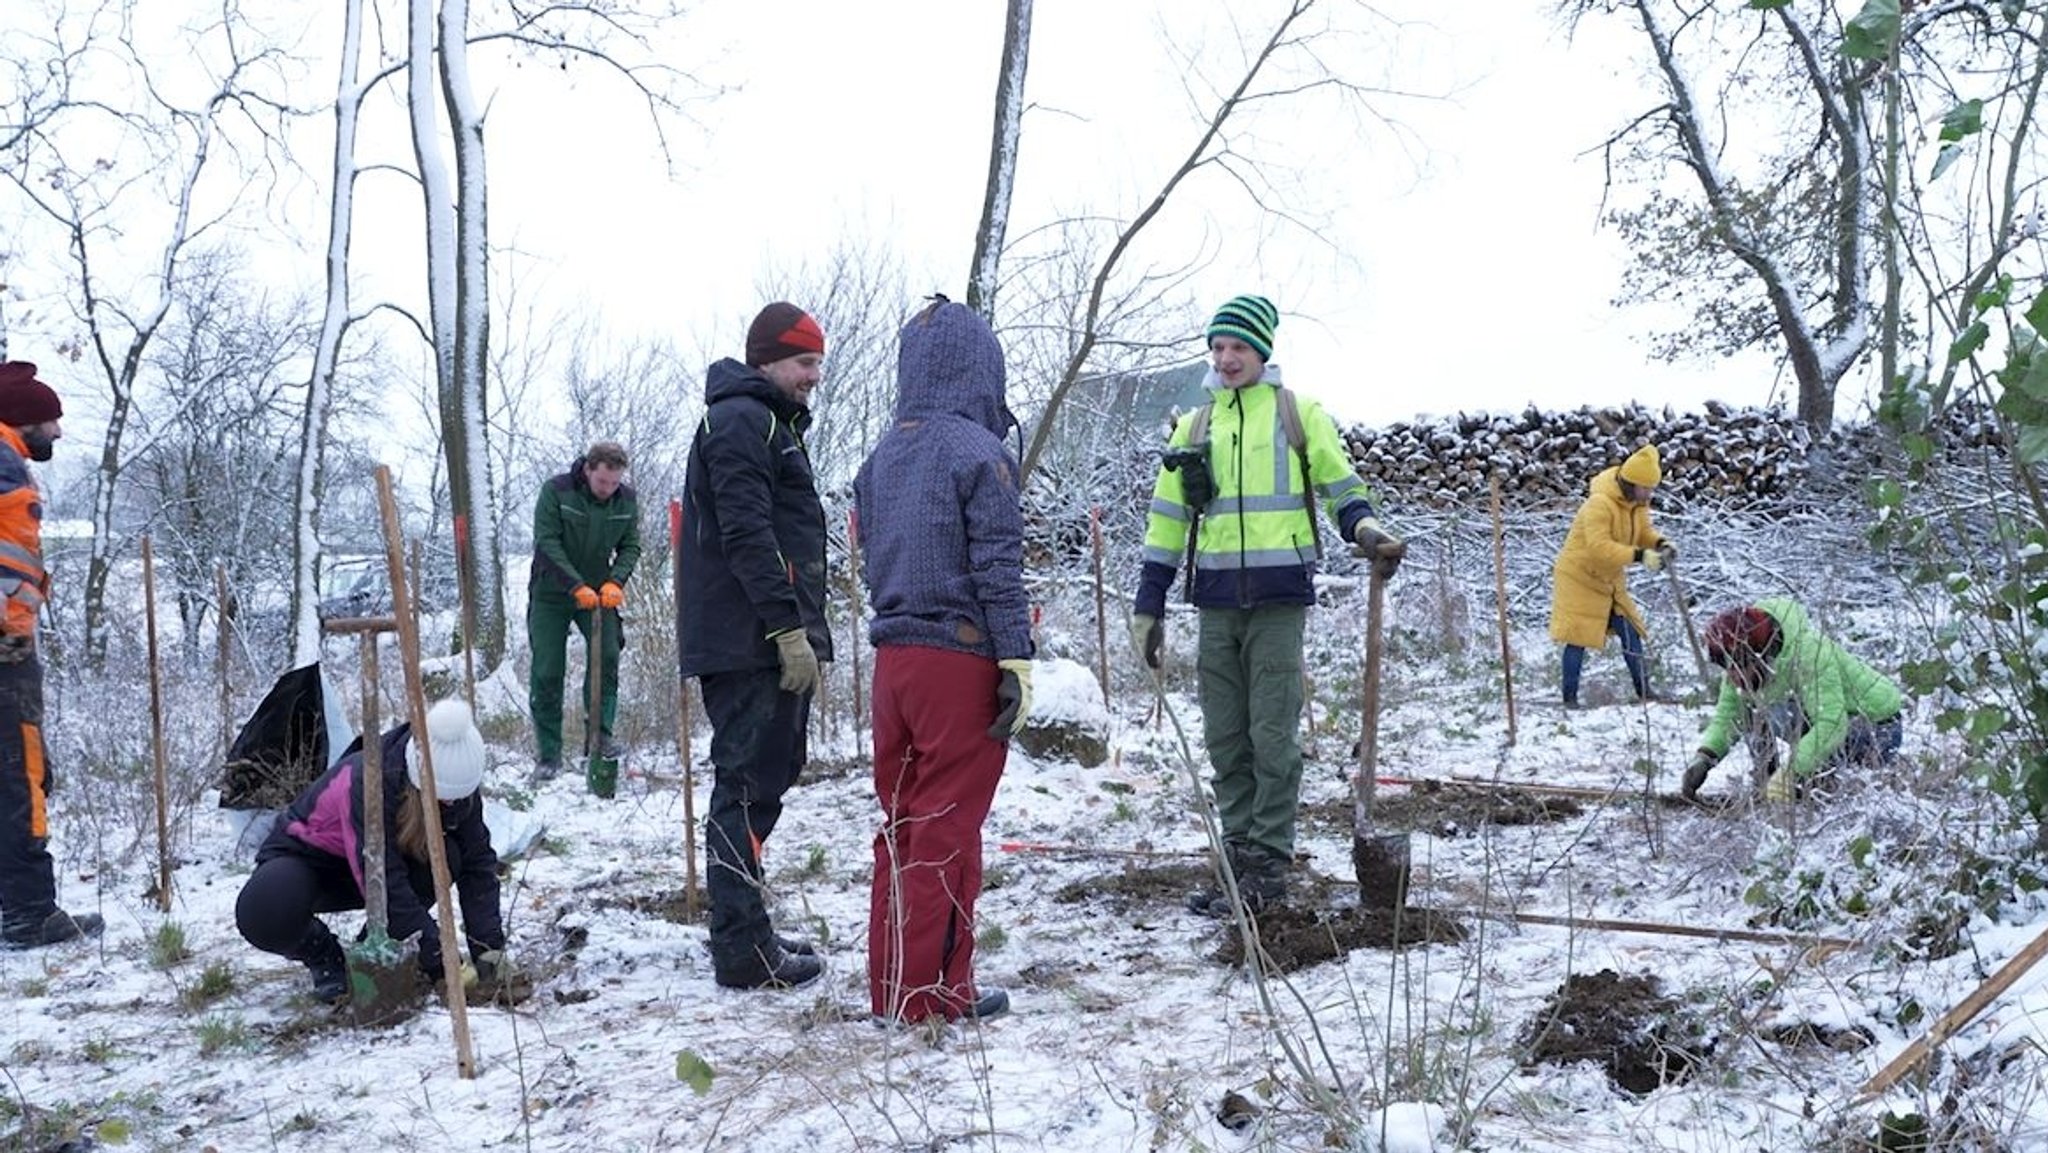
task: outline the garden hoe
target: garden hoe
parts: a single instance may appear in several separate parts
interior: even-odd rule
[[[600,606],[593,609],[587,659],[589,690],[589,698],[585,726],[587,747],[586,782],[590,793],[602,799],[611,799],[615,796],[619,767],[619,758],[607,755],[602,730],[602,716],[604,609]]]
[[[1352,856],[1363,909],[1378,911],[1400,910],[1405,904],[1411,868],[1409,839],[1406,834],[1378,835],[1373,832],[1371,814],[1377,777],[1377,741],[1384,642],[1384,592],[1386,581],[1381,560],[1401,557],[1406,547],[1397,541],[1378,545],[1370,566],[1366,647],[1362,695],[1362,734],[1358,746],[1359,765],[1354,787],[1354,824]]]

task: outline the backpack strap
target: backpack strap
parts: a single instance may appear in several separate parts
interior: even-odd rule
[[[1320,539],[1320,528],[1317,520],[1306,434],[1295,395],[1283,385],[1276,385],[1278,413],[1285,436],[1296,457],[1300,470],[1305,512],[1311,527],[1317,560],[1321,560],[1324,554]]]

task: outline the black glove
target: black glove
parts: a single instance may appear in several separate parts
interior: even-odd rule
[[[1685,770],[1680,794],[1687,800],[1696,802],[1698,792],[1705,782],[1716,761],[1707,751],[1701,750],[1694,757]]]
[[[0,635],[0,663],[19,663],[28,659],[35,654],[35,635],[30,634],[8,634]]]

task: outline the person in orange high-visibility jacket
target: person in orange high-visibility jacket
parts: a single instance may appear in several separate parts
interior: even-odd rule
[[[62,405],[54,390],[36,378],[36,365],[24,362],[0,362],[0,610],[0,747],[0,943],[11,949],[35,948],[98,934],[104,925],[98,914],[68,914],[57,905],[53,860],[48,850],[47,796],[51,782],[41,729],[43,714],[42,673],[36,645],[37,615],[49,587],[41,551],[42,504],[27,461],[48,461],[61,431]]]

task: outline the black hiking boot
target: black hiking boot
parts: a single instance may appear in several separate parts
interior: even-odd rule
[[[776,945],[786,954],[804,957],[815,957],[818,953],[817,947],[810,941],[776,934],[775,939]]]
[[[100,935],[104,927],[103,919],[99,914],[87,913],[72,915],[60,909],[47,915],[39,924],[23,927],[8,928],[0,937],[8,950],[23,950],[43,947]]]
[[[1204,916],[1229,917],[1229,904],[1219,876],[1216,881],[1190,894],[1185,903],[1188,910]],[[1229,839],[1225,843],[1225,857],[1242,890],[1247,864],[1244,842]]]
[[[998,988],[983,988],[969,1005],[962,1011],[960,1019],[964,1021],[983,1021],[1008,1014],[1011,1007],[1010,998],[1005,990]]]
[[[549,782],[557,778],[563,770],[563,762],[557,758],[544,758],[536,762],[533,777],[533,783],[537,785]]]
[[[350,985],[346,957],[339,943],[323,925],[316,923],[303,940],[297,958],[311,973],[313,998],[322,1004],[337,1005],[350,998]]]
[[[760,989],[771,990],[789,989],[807,984],[822,975],[823,963],[814,955],[804,955],[785,952],[778,947],[772,947],[774,960],[750,973],[731,974],[715,973],[716,984],[725,988],[748,990]]]

